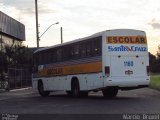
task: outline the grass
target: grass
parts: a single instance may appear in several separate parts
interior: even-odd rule
[[[160,90],[160,74],[153,74],[152,76],[151,74],[150,87],[154,89]]]

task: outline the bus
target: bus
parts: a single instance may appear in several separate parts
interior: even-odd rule
[[[94,91],[92,92],[102,91],[104,97],[109,98],[115,97],[119,90],[129,90],[141,88],[148,87],[150,79],[149,72],[149,57],[148,52],[146,35],[144,31],[137,30],[131,29],[114,29],[100,32],[84,38],[77,39],[73,41],[64,43],[57,45],[36,50],[33,55],[33,65],[32,84],[33,88],[38,90],[41,96],[48,96],[50,92],[55,91],[66,91],[70,95],[74,97],[78,97],[87,96],[89,92]]]

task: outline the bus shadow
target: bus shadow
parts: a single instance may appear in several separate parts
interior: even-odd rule
[[[104,98],[103,95],[90,95],[87,97],[83,97],[75,98],[66,94],[57,95],[59,94],[55,95],[51,95],[47,97],[43,97],[41,98],[50,99],[54,99],[58,100],[59,98],[59,100],[63,99],[64,101],[64,99],[69,100],[71,99],[76,100],[109,100],[107,101],[112,100],[127,100],[140,99],[137,97],[123,96],[119,96],[112,98]],[[40,97],[42,96],[38,96],[38,98]]]

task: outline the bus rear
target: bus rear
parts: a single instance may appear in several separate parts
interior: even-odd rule
[[[127,90],[145,87],[147,87],[149,83],[150,79],[149,74],[149,58],[147,46],[147,41],[145,32],[137,30],[125,29],[119,29],[115,30],[108,30],[106,33],[103,48],[104,55],[103,60],[103,64],[104,68],[103,72],[105,75],[104,86],[113,86],[119,88],[117,89]]]

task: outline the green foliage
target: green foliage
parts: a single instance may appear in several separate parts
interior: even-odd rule
[[[156,89],[160,90],[160,75],[151,75],[150,87]]]
[[[149,57],[150,71],[153,73],[160,73],[160,58],[158,55],[157,57],[150,53],[149,52]]]
[[[31,65],[32,61],[32,53],[27,47],[23,46],[5,46],[4,48],[4,52],[1,51],[0,56],[1,56],[1,60],[0,64],[1,68],[0,69],[0,73],[7,72],[9,67],[19,66],[23,66],[21,65],[31,68],[32,66],[31,67],[32,63]]]

